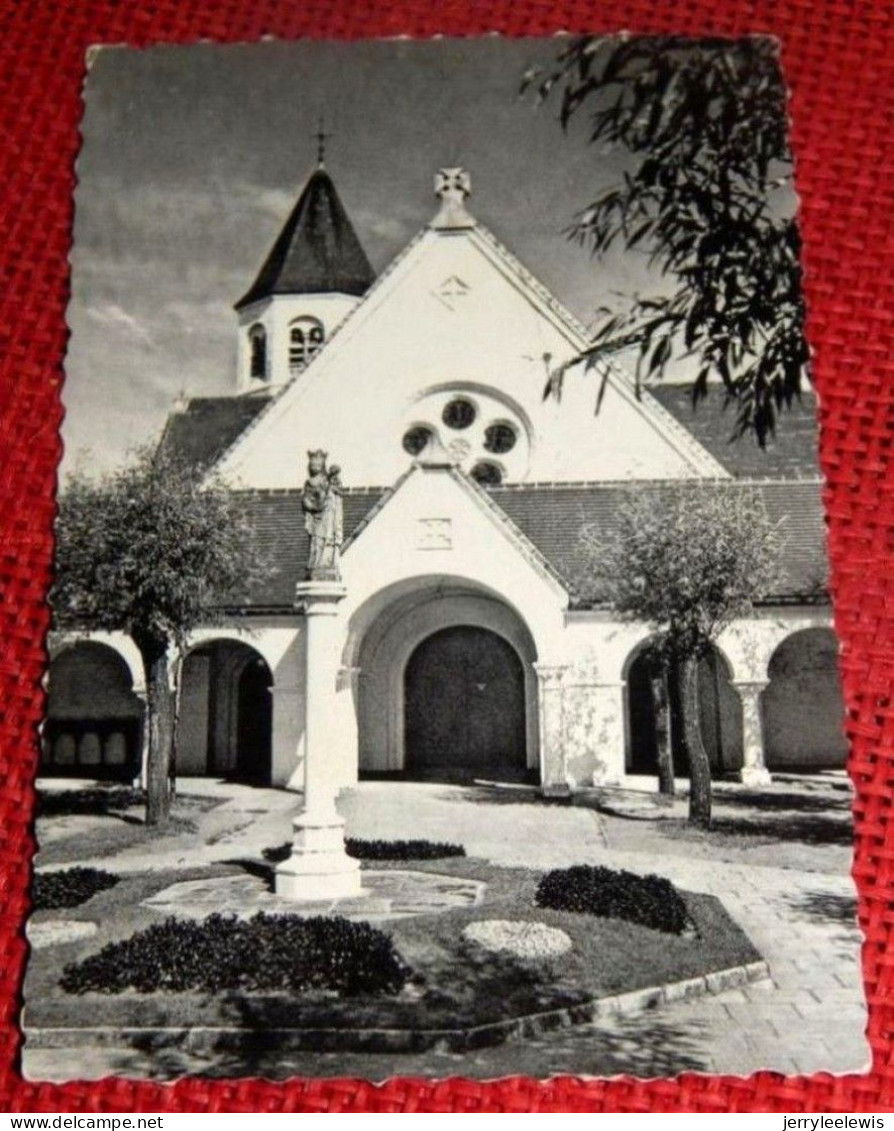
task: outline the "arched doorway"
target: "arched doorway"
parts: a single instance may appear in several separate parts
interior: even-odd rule
[[[655,679],[648,649],[644,644],[634,653],[627,669],[627,741],[626,773],[654,776],[657,772],[658,731],[665,726],[669,731],[675,775],[688,778],[689,767],[681,739],[681,720],[675,717],[671,707],[674,697],[668,694],[669,689]],[[741,700],[731,681],[729,665],[718,649],[713,647],[699,664],[699,719],[703,741],[707,750],[713,775],[719,776],[741,769],[743,740]]]
[[[522,734],[515,767],[505,766],[506,776],[539,782],[540,762],[540,736],[538,690],[535,666],[539,657],[530,631],[519,613],[499,596],[462,580],[439,575],[416,578],[379,592],[353,616],[348,647],[342,655],[343,671],[351,673],[355,709],[358,765],[361,776],[422,776],[421,769],[411,767],[407,746],[407,672],[416,651],[426,641],[447,629],[481,630],[497,638],[496,649],[506,645],[511,651],[505,663],[521,674],[522,690],[513,692],[512,702],[521,701]],[[433,700],[443,694],[439,683],[430,689]],[[447,772],[437,768],[427,772],[446,776]],[[468,772],[455,771],[459,777],[469,777]],[[496,776],[488,772],[472,776]]]
[[[762,695],[765,759],[769,769],[810,770],[844,767],[847,754],[847,744],[843,729],[845,711],[837,664],[838,642],[832,629],[818,627],[799,631],[786,638],[773,653],[768,666],[769,683]]]
[[[180,706],[176,748],[176,771],[180,776],[211,775],[254,784],[269,784],[271,776],[272,721],[272,675],[266,661],[252,647],[237,641],[219,640],[204,644],[192,650],[185,658],[181,675]]]
[[[513,647],[494,631],[471,625],[454,625],[429,635],[414,650],[405,669],[405,762],[408,775],[430,779],[467,780],[478,777],[518,781],[526,776],[525,685],[523,666]]]
[[[130,669],[119,653],[108,645],[87,641],[68,647],[52,660],[49,671],[47,717],[42,736],[41,774],[49,776],[73,776],[109,780],[130,781],[139,775],[143,716],[143,703],[133,691]]]

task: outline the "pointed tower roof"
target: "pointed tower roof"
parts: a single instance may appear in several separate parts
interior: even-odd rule
[[[375,280],[375,275],[328,173],[320,166],[309,178],[299,199],[249,291],[236,304],[236,310],[272,295],[338,293],[362,296]]]

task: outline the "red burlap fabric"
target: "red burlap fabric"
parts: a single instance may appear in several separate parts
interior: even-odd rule
[[[894,479],[888,478],[894,422],[893,321],[890,268],[894,183],[890,144],[892,8],[885,0],[480,0],[365,0],[2,0],[0,51],[2,238],[0,242],[0,525],[0,866],[2,870],[0,1100],[3,1110],[149,1111],[577,1111],[890,1111],[894,1094],[894,912],[894,821],[890,809],[894,774],[894,553]],[[849,766],[857,787],[855,868],[865,940],[863,959],[874,1067],[867,1076],[792,1078],[766,1073],[745,1080],[689,1075],[656,1082],[507,1079],[499,1082],[395,1080],[378,1087],[357,1080],[208,1082],[188,1079],[170,1087],[113,1079],[98,1083],[36,1086],[23,1082],[17,1068],[17,1018],[26,948],[21,932],[32,848],[33,778],[41,713],[55,474],[60,452],[58,435],[73,184],[85,50],[89,44],[256,40],[261,36],[354,38],[403,34],[548,34],[557,30],[616,31],[738,36],[758,32],[778,35],[792,95],[791,109],[802,215],[815,378],[822,400],[822,465],[828,480],[827,500],[836,623],[844,648],[842,663],[851,749]]]

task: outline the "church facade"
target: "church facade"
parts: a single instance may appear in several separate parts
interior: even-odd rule
[[[547,373],[587,348],[587,331],[470,212],[470,178],[459,168],[437,173],[435,216],[377,278],[326,169],[314,171],[251,288],[236,305],[237,371],[233,395],[183,402],[169,418],[161,443],[171,453],[222,475],[244,502],[271,573],[214,625],[197,631],[181,668],[177,773],[208,774],[301,789],[310,745],[339,787],[365,774],[449,780],[529,781],[555,793],[593,785],[647,784],[655,774],[656,710],[643,654],[649,626],[621,623],[606,607],[584,607],[574,594],[581,569],[580,530],[609,529],[627,492],[758,490],[771,517],[784,523],[785,550],[776,590],[755,613],[725,632],[701,671],[702,727],[716,773],[761,782],[773,771],[843,766],[842,708],[829,606],[812,403],[790,418],[777,453],[726,442],[731,427],[714,396],[693,415],[686,389],[659,386],[638,396],[621,365],[606,365],[601,410],[594,416],[594,379],[570,375],[560,400],[542,398]],[[144,679],[137,650],[122,634],[53,640],[43,773],[125,778],[138,774]],[[340,469],[342,521],[329,591],[309,599],[303,587],[311,551],[303,499],[309,453]]]

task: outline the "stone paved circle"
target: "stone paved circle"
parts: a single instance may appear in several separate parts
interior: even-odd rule
[[[572,950],[572,940],[566,932],[537,922],[513,920],[490,919],[470,923],[462,932],[463,938],[491,952],[507,953],[522,960],[535,961],[560,956]]]

